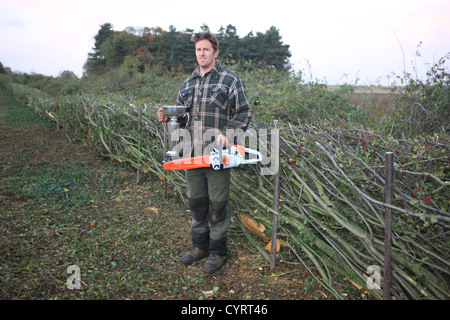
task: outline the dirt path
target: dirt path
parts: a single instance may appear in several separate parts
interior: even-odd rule
[[[190,248],[190,216],[185,206],[178,200],[162,200],[162,182],[156,177],[144,176],[138,185],[135,181],[135,173],[130,168],[102,158],[79,143],[70,143],[63,131],[55,131],[54,125],[37,117],[31,109],[16,101],[8,91],[0,90],[0,299],[193,299],[217,300],[230,299],[334,299],[327,290],[319,286],[312,276],[287,252],[282,253],[275,273],[269,273],[268,265],[255,248],[251,246],[236,226],[232,226],[230,233],[230,254],[227,264],[215,275],[204,275],[202,262],[186,267],[179,262],[179,257]],[[80,289],[67,289],[68,266],[76,266],[80,271]]]

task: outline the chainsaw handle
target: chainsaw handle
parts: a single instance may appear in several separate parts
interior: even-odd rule
[[[257,157],[256,159],[252,159],[244,160],[243,164],[253,164],[262,161],[262,154],[259,152],[258,151],[246,148],[243,149],[245,149],[245,153],[252,154],[256,155]]]

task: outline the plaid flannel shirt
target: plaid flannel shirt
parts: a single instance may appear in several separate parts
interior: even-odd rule
[[[188,79],[184,82],[179,91],[177,101],[179,105],[183,105],[189,109],[189,123],[181,123],[191,134],[191,141],[196,148],[201,145],[202,153],[211,142],[210,137],[205,137],[204,134],[209,129],[216,129],[226,136],[227,129],[239,129],[246,130],[251,118],[252,108],[248,101],[243,82],[239,77],[230,71],[225,69],[216,63],[215,67],[208,72],[202,77],[198,67]],[[220,132],[216,131],[216,136]]]

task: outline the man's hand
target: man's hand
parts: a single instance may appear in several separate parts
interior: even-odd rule
[[[168,117],[165,117],[163,112],[163,108],[161,106],[160,109],[159,109],[157,114],[158,118],[158,121],[161,122],[166,122],[168,121]]]
[[[220,144],[221,141],[222,143],[222,147],[225,148],[227,147],[228,142],[227,138],[223,134],[219,134],[216,139],[215,141],[216,141],[218,147]]]

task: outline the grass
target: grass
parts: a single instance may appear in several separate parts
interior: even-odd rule
[[[318,284],[314,277],[287,251],[279,253],[276,270],[270,272],[268,264],[233,223],[230,231],[229,242],[230,254],[227,264],[215,275],[203,274],[201,262],[186,267],[179,262],[179,257],[190,248],[190,214],[177,196],[176,190],[169,190],[169,199],[163,200],[163,182],[156,176],[142,176],[139,185],[135,181],[135,172],[122,164],[102,158],[82,145],[68,142],[64,131],[56,131],[53,124],[37,117],[32,110],[16,101],[8,91],[0,89],[0,204],[0,299],[37,299],[41,300],[66,299],[142,299],[215,300],[234,299],[239,300],[256,299],[335,299],[332,295]],[[81,289],[67,289],[67,268],[72,265],[80,267]],[[339,289],[357,299],[361,298],[360,293],[344,278]]]

